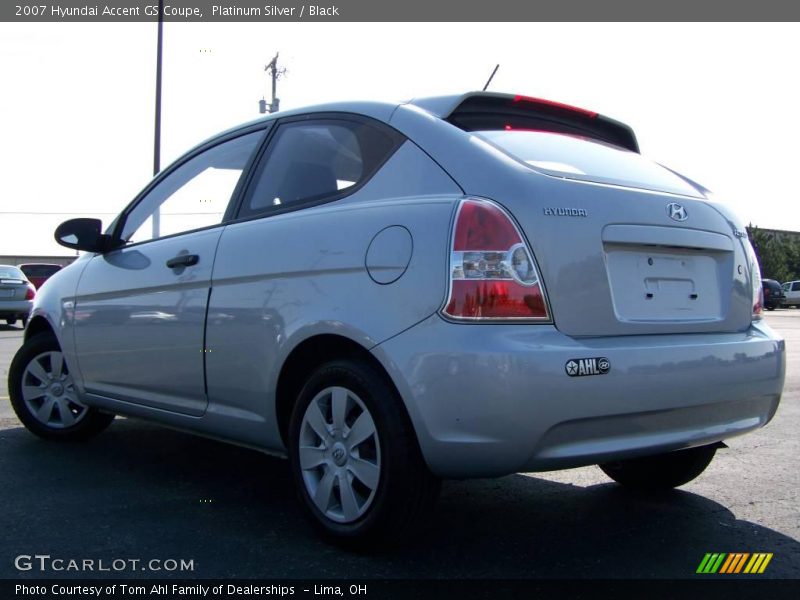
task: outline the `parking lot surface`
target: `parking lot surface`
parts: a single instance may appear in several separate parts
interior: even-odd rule
[[[762,577],[800,578],[800,353],[800,310],[777,310],[765,318],[787,341],[787,380],[782,403],[774,420],[761,431],[731,440],[701,477],[680,489],[661,496],[637,495],[618,488],[596,466],[559,472],[515,475],[495,480],[446,482],[437,508],[425,533],[406,548],[374,554],[349,553],[318,540],[304,519],[294,496],[287,462],[253,451],[127,419],[119,419],[103,434],[84,444],[63,444],[40,441],[21,427],[9,405],[6,384],[9,362],[22,340],[21,329],[0,325],[0,504],[4,532],[0,542],[0,578],[76,577],[307,578],[691,578],[707,552],[769,552],[775,555]],[[92,572],[18,570],[16,556],[42,554],[66,560],[95,560]],[[114,559],[142,561],[120,572],[97,571],[98,560],[109,566]],[[169,560],[191,562],[191,570],[163,570]]]

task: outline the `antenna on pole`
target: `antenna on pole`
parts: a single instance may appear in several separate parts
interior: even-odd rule
[[[280,100],[276,96],[276,92],[277,80],[288,71],[284,68],[279,68],[277,64],[279,53],[276,53],[272,60],[264,67],[264,71],[268,73],[268,75],[271,79],[271,103],[267,103],[264,97],[259,102],[259,112],[262,114],[269,112],[270,114],[279,111]]]
[[[486,91],[493,78],[498,70],[500,65],[498,64],[497,64],[491,74],[489,78],[484,86],[482,91]]]

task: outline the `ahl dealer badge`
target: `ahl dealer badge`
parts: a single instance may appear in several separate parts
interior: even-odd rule
[[[577,377],[608,374],[610,367],[610,363],[608,359],[604,357],[598,357],[594,358],[580,358],[570,359],[565,365],[565,372],[571,377]]]

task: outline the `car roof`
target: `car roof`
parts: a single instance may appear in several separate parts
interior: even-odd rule
[[[312,114],[345,113],[366,116],[388,124],[397,110],[402,107],[412,107],[419,110],[409,112],[409,117],[424,120],[433,117],[450,123],[463,130],[457,121],[465,115],[490,114],[501,117],[510,110],[512,114],[544,117],[545,121],[578,126],[582,132],[592,138],[599,138],[638,153],[638,144],[632,129],[625,124],[588,110],[548,100],[513,94],[478,91],[464,93],[429,97],[420,97],[401,102],[369,101],[344,101],[318,104],[273,113],[232,127],[201,142],[183,155],[187,156],[227,138],[242,135],[260,128],[273,121]]]
[[[275,120],[310,114],[335,113],[347,113],[363,115],[388,123],[393,112],[401,104],[375,101],[347,101],[318,104],[282,111],[239,124],[205,139],[184,153],[184,157],[217,142],[227,137],[239,135],[260,128]]]

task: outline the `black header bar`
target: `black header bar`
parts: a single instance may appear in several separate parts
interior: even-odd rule
[[[471,2],[460,0],[321,0],[310,2],[303,0],[164,0],[163,17],[166,22],[238,22],[269,23],[298,21],[321,22],[518,22],[589,21],[600,22],[673,21],[696,22],[775,21],[796,21],[800,19],[800,3],[784,0],[761,0],[757,2],[742,0],[671,0],[667,1],[625,0],[495,0],[488,2]],[[145,22],[158,20],[158,0],[109,0],[102,2],[87,0],[4,0],[0,5],[0,22]]]

